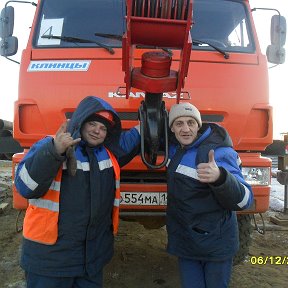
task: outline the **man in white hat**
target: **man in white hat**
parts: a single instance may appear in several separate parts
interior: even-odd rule
[[[189,103],[182,103],[172,106],[169,115],[169,126],[172,131],[169,148],[169,160],[167,169],[168,181],[167,224],[168,241],[167,252],[178,257],[182,288],[217,288],[228,287],[231,274],[233,258],[237,251],[239,245],[237,221],[235,211],[247,209],[253,201],[253,196],[251,188],[245,181],[241,172],[239,156],[232,147],[232,142],[226,130],[217,124],[209,123],[202,123],[200,112],[196,107]]]

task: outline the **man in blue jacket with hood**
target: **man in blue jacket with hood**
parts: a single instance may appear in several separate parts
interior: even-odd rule
[[[199,110],[191,104],[183,102],[172,106],[169,115],[169,126],[172,132],[169,147],[169,161],[167,166],[168,184],[167,216],[168,252],[178,257],[182,288],[221,288],[228,287],[232,268],[232,260],[238,249],[239,242],[238,237],[238,228],[235,210],[244,210],[250,206],[253,200],[252,188],[244,181],[240,168],[240,158],[232,146],[232,142],[226,130],[218,125],[210,123],[202,124],[201,116]]]
[[[54,137],[47,137],[34,144],[18,166],[15,179],[15,184],[20,194],[29,200],[29,205],[26,212],[23,228],[23,240],[21,262],[21,266],[25,271],[27,288],[97,288],[103,286],[103,267],[111,260],[113,253],[114,234],[117,230],[120,198],[119,181],[120,173],[118,163],[122,166],[129,162],[137,153],[140,137],[137,129],[133,128],[125,133],[121,133],[121,123],[119,117],[109,104],[97,97],[89,96],[81,101],[68,124],[63,123]]]

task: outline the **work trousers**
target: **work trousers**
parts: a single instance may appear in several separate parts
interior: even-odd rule
[[[79,277],[51,277],[39,275],[30,272],[26,272],[25,274],[26,278],[26,282],[27,288],[102,288],[103,286],[103,271],[101,271],[95,276],[91,277],[87,276]]]
[[[228,287],[231,275],[232,269],[232,258],[224,261],[200,261],[184,258],[178,258],[181,282],[182,288],[224,288]]]

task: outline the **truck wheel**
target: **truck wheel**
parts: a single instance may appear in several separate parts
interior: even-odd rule
[[[237,265],[244,261],[249,252],[249,247],[251,243],[252,239],[251,236],[253,229],[251,222],[251,220],[250,215],[244,214],[242,215],[237,215],[239,234],[239,249],[233,260],[233,265]]]
[[[7,160],[11,161],[12,159],[13,154],[7,153],[1,153],[0,156],[0,160]]]
[[[166,222],[166,217],[164,216],[153,217],[153,216],[150,217],[148,216],[144,217],[139,217],[137,220],[144,228],[148,230],[155,229],[159,229],[164,226],[165,226]]]
[[[11,161],[12,159],[13,154],[9,153],[4,153],[5,156],[7,160]]]

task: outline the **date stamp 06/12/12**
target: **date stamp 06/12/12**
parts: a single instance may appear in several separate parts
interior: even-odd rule
[[[288,256],[251,256],[249,260],[249,262],[253,265],[269,265],[267,264],[274,265],[287,265],[288,267]]]

